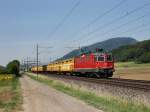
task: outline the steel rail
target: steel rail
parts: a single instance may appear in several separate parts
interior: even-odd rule
[[[111,85],[115,86],[119,86],[129,88],[139,89],[138,90],[150,91],[150,81],[141,80],[125,79],[113,78],[103,79],[91,78],[81,77],[66,75],[62,75],[50,74],[46,74],[50,77],[54,77],[56,78],[63,79],[74,80],[87,82],[99,84]]]

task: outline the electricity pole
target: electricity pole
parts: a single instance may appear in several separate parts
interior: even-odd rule
[[[39,55],[38,57],[39,53],[38,49],[39,49],[38,46],[39,48],[38,43],[36,47],[38,47],[36,48],[37,50],[36,56],[37,60],[36,59],[37,63],[37,79],[38,77],[38,59]]]
[[[42,53],[44,52],[42,51],[39,52],[39,49],[42,48],[46,49],[51,48],[53,47],[49,47],[47,46],[45,47],[39,46],[37,43],[36,48],[36,62],[37,74],[37,79],[38,77],[38,72],[39,60],[39,55]]]
[[[27,56],[27,72],[29,71],[29,62],[28,61],[29,61]]]

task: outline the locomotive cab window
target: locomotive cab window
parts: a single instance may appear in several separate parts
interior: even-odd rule
[[[95,56],[95,61],[104,61],[104,56]]]
[[[98,56],[97,61],[104,61],[104,57],[102,56]]]

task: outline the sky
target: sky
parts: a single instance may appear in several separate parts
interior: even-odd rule
[[[93,43],[103,41],[111,38],[118,37],[132,37],[140,41],[150,39],[150,0],[88,0],[0,0],[0,65],[6,65],[10,60],[17,59],[21,61],[27,59],[27,56],[30,60],[34,60],[36,56],[36,44],[40,45],[39,51],[45,50],[39,56],[41,62],[45,63],[60,57],[77,47],[82,46],[89,45]],[[42,47],[51,47],[46,50]],[[114,8],[112,7],[117,6]],[[89,25],[87,24],[92,23]]]

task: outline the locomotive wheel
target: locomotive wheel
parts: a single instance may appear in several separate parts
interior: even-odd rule
[[[108,76],[108,77],[112,77],[113,76],[113,72],[110,72]]]
[[[92,73],[86,73],[86,77],[88,77],[89,78],[94,76],[94,74]]]
[[[108,73],[105,73],[104,76],[104,78],[108,78]]]

